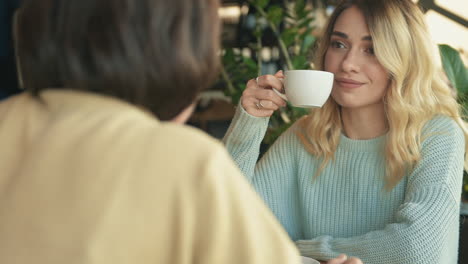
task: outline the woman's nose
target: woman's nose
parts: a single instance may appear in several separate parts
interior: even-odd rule
[[[344,58],[342,62],[342,70],[345,72],[359,72],[360,70],[360,65],[359,56],[357,53],[357,51],[349,50],[349,51]]]

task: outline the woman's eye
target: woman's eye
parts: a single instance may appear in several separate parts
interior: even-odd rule
[[[332,41],[330,45],[332,46],[330,47],[337,48],[341,49],[342,48],[346,48],[346,47],[342,42],[336,41]]]
[[[368,47],[370,48],[366,48],[365,51],[367,53],[372,55],[376,54],[374,52],[374,48],[372,47]]]

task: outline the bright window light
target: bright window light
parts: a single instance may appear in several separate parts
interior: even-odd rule
[[[463,19],[468,20],[468,1],[466,0],[436,0],[435,3],[439,6],[455,14],[460,17],[465,18]]]
[[[466,61],[468,58],[468,29],[460,24],[453,21],[433,11],[428,11],[426,14],[426,21],[428,25],[431,36],[435,43],[440,44],[447,44],[461,51]]]

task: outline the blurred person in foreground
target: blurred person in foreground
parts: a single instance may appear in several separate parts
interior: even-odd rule
[[[153,263],[223,263],[299,263],[298,251],[274,217],[249,186],[220,143],[198,131],[182,125],[191,114],[195,99],[201,90],[208,87],[216,77],[218,68],[219,37],[218,0],[68,0],[26,0],[17,15],[15,30],[20,79],[27,92],[10,98],[0,104],[0,263],[35,263],[39,264],[88,263],[136,264]],[[341,256],[332,263],[343,263],[347,257]],[[351,259],[347,263],[360,263]]]
[[[435,47],[432,43],[420,8],[410,0],[343,0],[337,6],[326,26],[315,56],[316,69],[332,72],[335,78],[330,99],[320,108],[316,108],[280,136],[258,163],[259,147],[268,125],[269,115],[286,103],[270,89],[283,90],[282,73],[261,76],[248,82],[236,114],[225,138],[227,148],[260,195],[269,206],[298,247],[302,255],[321,260],[327,260],[342,253],[358,257],[367,264],[410,264],[427,263],[456,264],[458,255],[459,226],[463,168],[468,163],[466,157],[468,129],[461,117],[461,108],[448,85],[444,83],[436,67]]]

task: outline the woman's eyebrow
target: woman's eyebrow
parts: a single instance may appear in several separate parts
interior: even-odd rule
[[[349,38],[347,34],[344,33],[339,31],[334,31],[330,34],[333,35],[347,39]]]
[[[347,34],[339,31],[334,31],[330,34],[333,35],[346,39],[350,38],[349,37]],[[361,38],[361,40],[372,41],[372,37],[370,36],[365,36]]]

